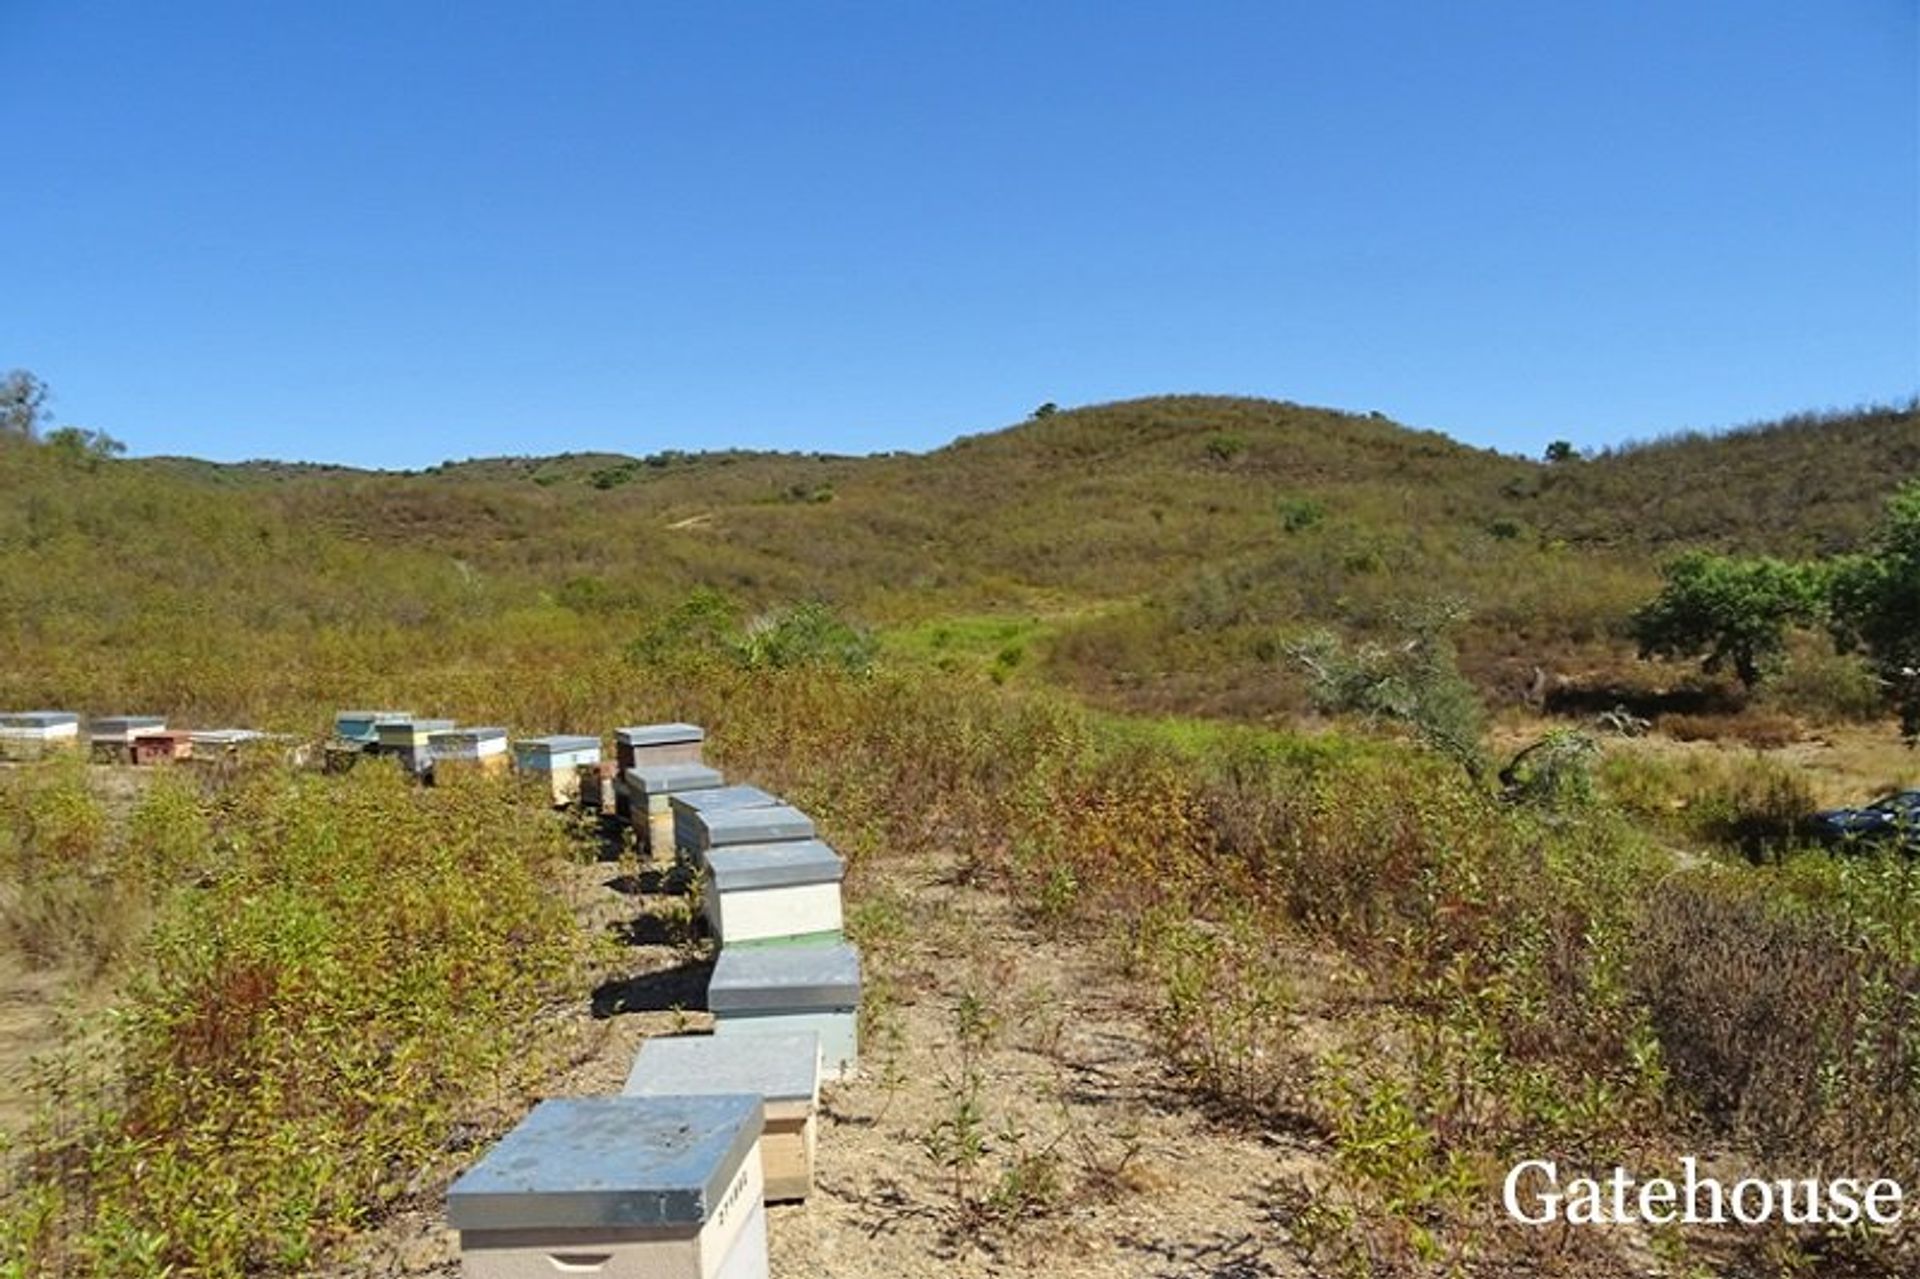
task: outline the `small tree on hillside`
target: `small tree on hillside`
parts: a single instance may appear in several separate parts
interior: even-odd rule
[[[1831,568],[1829,596],[1832,632],[1841,651],[1863,651],[1890,694],[1900,714],[1903,735],[1911,746],[1920,738],[1920,481],[1906,485],[1889,501],[1886,517],[1868,552],[1840,559]]]
[[[1632,625],[1642,658],[1698,659],[1709,674],[1730,668],[1749,691],[1783,658],[1788,628],[1816,622],[1820,616],[1824,583],[1821,569],[1765,557],[1748,559],[1692,551],[1664,566],[1665,589],[1633,616]]]
[[[1564,440],[1555,440],[1548,445],[1543,456],[1547,462],[1558,464],[1572,461],[1578,459],[1578,453],[1571,442]]]
[[[16,436],[31,439],[36,436],[50,393],[45,383],[34,374],[24,369],[15,369],[0,379],[0,436]]]

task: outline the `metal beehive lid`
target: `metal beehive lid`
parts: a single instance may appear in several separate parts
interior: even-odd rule
[[[676,810],[691,813],[698,813],[743,808],[761,808],[778,806],[784,803],[779,797],[753,785],[737,784],[703,790],[672,801]]]
[[[649,1038],[643,1042],[622,1092],[629,1096],[733,1094],[753,1094],[774,1102],[816,1099],[822,1063],[818,1031],[797,1031],[721,1041],[708,1034]]]
[[[730,809],[693,814],[692,820],[703,836],[708,848],[747,844],[770,843],[810,839],[816,834],[812,819],[796,808],[784,806]]]
[[[77,725],[80,717],[75,713],[59,711],[29,711],[0,714],[0,728],[46,728],[72,724]]]
[[[705,860],[712,887],[721,892],[745,891],[842,881],[845,865],[843,859],[825,843],[818,840],[801,840],[764,844],[741,844],[712,849]]]
[[[489,726],[479,727],[461,727],[437,731],[430,734],[430,741],[436,743],[443,740],[449,743],[477,743],[483,741],[502,740],[507,736],[505,727]]]
[[[569,753],[600,749],[602,743],[598,737],[579,735],[551,735],[547,736],[518,739],[515,745],[518,750],[555,754]]]
[[[447,731],[456,727],[456,721],[449,719],[427,718],[412,718],[399,720],[381,721],[375,727],[381,735],[389,734],[410,736]]]
[[[762,1133],[762,1097],[743,1093],[724,1095],[557,1099],[544,1101],[448,1190],[448,1222],[459,1230],[503,1230],[555,1228],[668,1229],[694,1234],[714,1211]]]
[[[89,726],[92,731],[98,733],[126,733],[140,731],[164,729],[166,724],[165,718],[157,716],[112,716],[97,718],[91,721]]]
[[[188,736],[195,745],[234,745],[262,740],[266,735],[256,730],[236,729],[193,730]]]
[[[701,727],[684,723],[668,723],[651,725],[622,727],[616,730],[616,737],[620,744],[630,746],[649,746],[682,744],[704,741],[705,731]]]
[[[372,726],[382,723],[410,721],[413,717],[413,712],[402,710],[343,710],[336,713],[335,718],[336,725],[343,725],[349,723],[362,723]]]
[[[858,951],[849,943],[836,941],[764,947],[726,947],[721,950],[708,986],[708,1009],[717,1014],[731,1012],[777,1012],[851,1008],[858,1004],[861,985]]]
[[[704,765],[692,764],[672,764],[640,767],[628,769],[625,776],[629,786],[648,796],[667,795],[721,788],[724,779],[719,770]]]

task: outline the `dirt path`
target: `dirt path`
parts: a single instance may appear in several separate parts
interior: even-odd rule
[[[1049,1273],[1136,1279],[1182,1276],[1246,1279],[1304,1274],[1287,1246],[1273,1201],[1277,1183],[1315,1167],[1317,1154],[1289,1137],[1257,1137],[1215,1127],[1182,1103],[1150,1045],[1146,1016],[1091,945],[1045,941],[1024,926],[999,896],[957,883],[943,858],[889,859],[883,877],[862,877],[885,939],[870,951],[867,986],[877,1014],[858,1078],[825,1089],[814,1194],[809,1203],[770,1210],[771,1274],[799,1279],[885,1279]],[[553,1031],[562,1063],[544,1096],[617,1093],[643,1037],[708,1026],[702,1006],[707,965],[676,943],[673,900],[651,872],[635,884],[605,864],[580,868],[575,901],[596,922],[629,940],[619,974],[601,985],[589,1006],[568,1010]],[[440,1217],[445,1185],[488,1144],[478,1141],[417,1181],[413,1207],[362,1242],[335,1275],[457,1275],[457,1242]],[[981,1000],[992,1026],[978,1060],[986,1152],[965,1189],[929,1155],[923,1141],[961,1100],[955,1009],[968,995]],[[1030,1183],[998,1213],[964,1207],[992,1196],[1023,1151]]]

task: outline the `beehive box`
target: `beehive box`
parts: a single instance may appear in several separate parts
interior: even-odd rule
[[[622,776],[627,799],[627,811],[638,840],[652,858],[661,859],[668,857],[676,847],[675,814],[670,801],[676,796],[691,797],[721,790],[723,779],[719,771],[701,764],[681,763],[628,769]]]
[[[145,733],[165,731],[166,725],[165,718],[156,716],[116,716],[93,719],[88,726],[88,736],[92,755],[98,761],[128,763],[131,758],[131,745],[136,736]]]
[[[852,945],[843,941],[820,944],[767,947],[723,947],[709,982],[708,1006],[714,1017],[714,1034],[720,1038],[813,1031],[820,1036],[823,1079],[843,1079],[858,1067],[857,1023],[861,984],[858,952]]]
[[[579,798],[579,766],[599,763],[603,746],[597,737],[570,735],[555,735],[517,740],[514,744],[515,767],[521,772],[544,782],[552,803],[557,806],[577,802]]]
[[[56,711],[31,711],[0,715],[0,759],[18,760],[37,759],[54,752],[77,749],[80,739],[79,716],[75,713]]]
[[[729,808],[693,813],[689,819],[686,848],[695,865],[704,865],[707,853],[715,848],[749,844],[766,844],[812,839],[816,833],[814,823],[804,812],[787,805]]]
[[[378,727],[384,723],[404,723],[414,719],[413,712],[401,710],[344,710],[336,714],[334,724],[335,736],[344,741],[370,745],[378,741]]]
[[[130,763],[142,766],[188,760],[193,757],[193,744],[191,734],[184,731],[138,732],[127,745],[127,756]]]
[[[670,794],[669,803],[673,824],[673,842],[676,847],[685,851],[698,850],[698,829],[695,819],[699,813],[737,808],[766,808],[780,806],[783,800],[756,786],[737,784]]]
[[[484,726],[457,728],[434,733],[429,737],[429,751],[436,774],[445,769],[464,769],[487,774],[505,773],[510,765],[506,731],[503,727]]]
[[[390,720],[377,723],[375,747],[379,753],[396,757],[406,770],[417,775],[425,772],[432,766],[431,739],[434,734],[447,731],[456,727],[454,720],[410,718],[403,720]]]
[[[617,765],[614,761],[602,760],[592,764],[582,764],[578,768],[580,800],[583,808],[604,815],[612,815],[616,809],[616,791]]]
[[[768,1271],[764,1179],[759,1147],[762,1103],[758,1095],[707,1095],[546,1100],[448,1190],[448,1223],[460,1232],[463,1272],[472,1279],[523,1279],[560,1274],[593,1274],[609,1279],[764,1279]]]
[[[621,727],[616,730],[616,758],[621,774],[632,768],[676,764],[703,764],[704,730],[698,726],[682,723]]]
[[[721,1040],[707,1034],[650,1038],[643,1042],[622,1094],[630,1096],[753,1094],[762,1098],[763,1133],[760,1141],[766,1202],[804,1200],[810,1193],[817,1140],[817,1115],[821,1062],[819,1034],[806,1031]]]
[[[839,939],[843,925],[841,886],[846,866],[837,853],[819,839],[716,847],[707,852],[703,907],[714,935],[725,947]]]

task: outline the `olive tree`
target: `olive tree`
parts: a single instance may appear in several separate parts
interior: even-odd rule
[[[1632,626],[1641,657],[1698,660],[1709,674],[1729,668],[1749,691],[1783,658],[1788,629],[1817,622],[1822,612],[1824,573],[1819,566],[1792,563],[1769,557],[1745,558],[1692,551],[1670,562],[1662,569],[1666,584],[1660,594],[1633,615]]]

